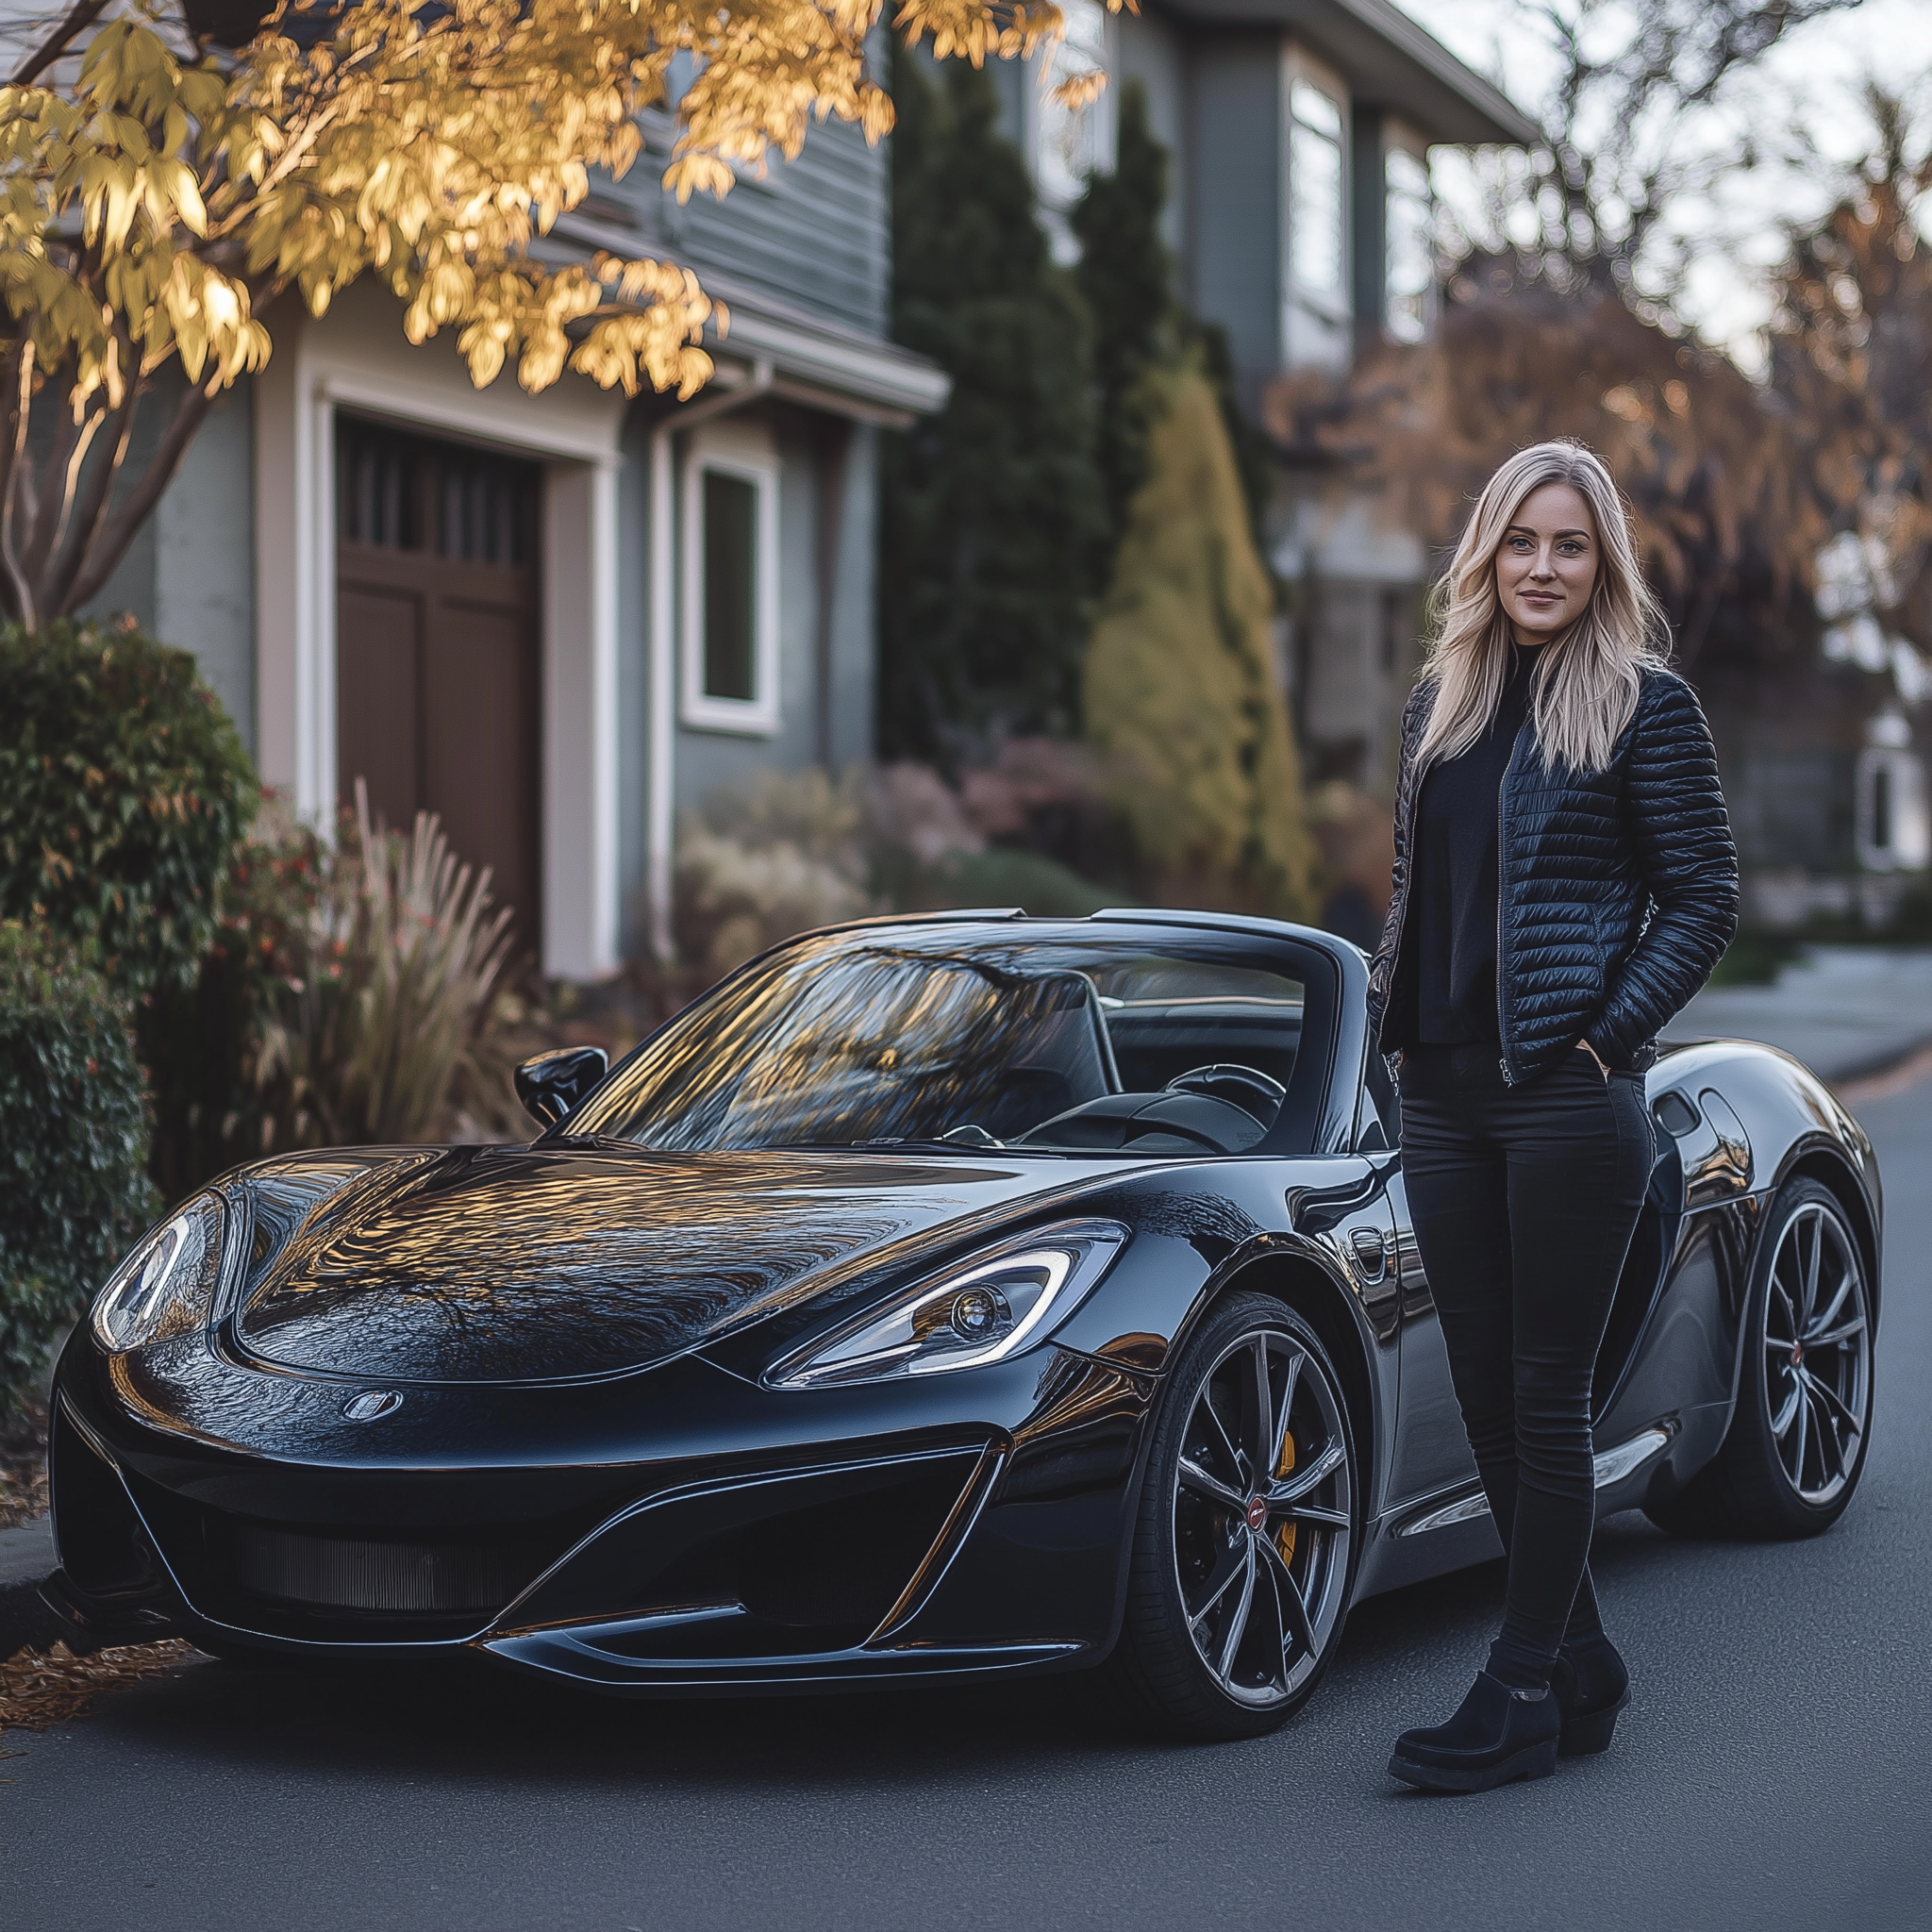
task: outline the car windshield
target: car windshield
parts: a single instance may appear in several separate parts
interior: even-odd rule
[[[751,964],[647,1041],[570,1117],[564,1131],[672,1151],[935,1143],[1061,1152],[1131,1146],[1136,1153],[1243,1152],[1276,1140],[1288,1095],[1305,1053],[1307,949],[1218,933],[1108,932],[1044,924],[1031,934],[1008,924],[861,928],[808,938]]]

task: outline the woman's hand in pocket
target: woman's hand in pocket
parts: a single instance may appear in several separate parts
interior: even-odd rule
[[[1606,1062],[1586,1039],[1580,1039],[1576,1043],[1576,1050],[1587,1054],[1606,1082],[1607,1082],[1609,1071]]]

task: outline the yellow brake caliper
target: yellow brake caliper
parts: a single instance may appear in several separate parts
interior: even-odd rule
[[[1291,1563],[1295,1548],[1298,1524],[1290,1519],[1276,1524],[1274,1534],[1275,1545],[1284,1564]],[[1274,1474],[1276,1481],[1284,1479],[1293,1469],[1296,1458],[1296,1448],[1291,1431],[1286,1431],[1280,1457]]]

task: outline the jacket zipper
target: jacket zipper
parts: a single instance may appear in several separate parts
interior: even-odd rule
[[[1377,1025],[1376,1051],[1382,1052],[1384,1035],[1399,973],[1408,901],[1413,886],[1415,861],[1413,829],[1423,775],[1417,773],[1410,787],[1402,828],[1404,848],[1408,856],[1409,872],[1397,913],[1394,941],[1390,958],[1389,984],[1385,990],[1383,1008]]]
[[[1496,912],[1496,996],[1500,1054],[1499,1065],[1506,1087],[1513,1087],[1515,1079],[1508,1058],[1508,1035],[1505,1004],[1505,960],[1502,915],[1506,885],[1505,837],[1507,821],[1506,803],[1509,775],[1514,767],[1524,730],[1528,727],[1529,719],[1525,719],[1512,741],[1511,750],[1499,786],[1497,809],[1498,864]]]

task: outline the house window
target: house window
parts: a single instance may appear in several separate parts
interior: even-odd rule
[[[1342,299],[1344,261],[1343,220],[1342,113],[1336,100],[1305,78],[1295,77],[1290,88],[1289,171],[1290,236],[1289,256],[1291,281],[1298,290],[1337,304]]]
[[[1388,330],[1398,341],[1416,342],[1426,333],[1435,291],[1434,212],[1427,163],[1403,148],[1390,148],[1385,157],[1386,226],[1386,314]]]
[[[757,702],[757,518],[758,485],[746,477],[712,468],[703,472],[703,578],[702,694],[707,698],[752,704]]]
[[[1932,856],[1932,813],[1928,813],[1924,772],[1921,759],[1909,749],[1880,745],[1861,751],[1857,763],[1857,841],[1861,866],[1868,872],[1924,871]]]
[[[1090,174],[1111,166],[1113,158],[1112,90],[1106,89],[1080,107],[1070,108],[1052,98],[1056,90],[1065,83],[1108,73],[1108,15],[1100,0],[1061,0],[1065,38],[1038,63],[1034,152],[1036,181],[1041,197],[1051,207],[1064,208],[1083,195]]]
[[[685,463],[683,593],[684,723],[705,728],[770,735],[778,725],[778,468],[776,455],[753,438],[697,437]]]

